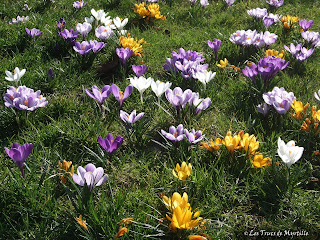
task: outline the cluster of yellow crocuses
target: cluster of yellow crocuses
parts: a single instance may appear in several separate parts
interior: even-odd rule
[[[193,229],[199,225],[201,223],[202,219],[202,218],[198,216],[200,215],[200,211],[192,212],[192,209],[189,202],[188,201],[188,197],[187,193],[184,192],[182,196],[177,192],[175,192],[172,196],[171,198],[166,196],[162,196],[162,199],[167,208],[170,212],[170,217],[167,213],[166,217],[171,223],[169,227],[172,231],[176,231],[176,229]]]
[[[135,56],[139,56],[139,57],[143,56],[142,52],[143,52],[142,44],[146,44],[147,43],[143,38],[139,40],[135,39],[130,36],[130,32],[129,34],[128,32],[127,37],[122,36],[119,38],[119,42],[120,44],[123,48],[127,48],[128,47],[130,51],[132,49],[134,53]]]
[[[254,135],[250,135],[241,131],[233,136],[232,135],[231,131],[228,131],[224,139],[217,138],[214,142],[212,138],[209,143],[201,142],[201,149],[206,149],[212,152],[217,151],[221,148],[220,147],[224,145],[233,157],[236,150],[240,152],[245,152],[250,159],[253,165],[256,167],[271,166],[271,158],[263,158],[263,155],[258,152],[259,142]]]
[[[294,27],[294,23],[298,22],[299,21],[298,17],[294,17],[289,15],[285,16],[283,16],[281,20],[285,29],[289,30],[289,29]]]
[[[141,17],[146,19],[148,23],[150,20],[157,19],[166,20],[166,17],[160,14],[159,5],[155,3],[150,4],[146,6],[145,3],[146,2],[143,2],[139,4],[135,4],[134,12],[140,15]]]

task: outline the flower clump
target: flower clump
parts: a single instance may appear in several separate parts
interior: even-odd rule
[[[289,15],[285,16],[283,16],[281,20],[281,22],[282,22],[285,29],[288,30],[289,30],[295,27],[295,25],[294,24],[299,21],[298,17],[294,17]]]
[[[162,15],[161,14],[159,8],[160,8],[158,4],[154,3],[150,4],[146,6],[145,3],[146,2],[143,2],[139,4],[135,4],[134,12],[138,14],[148,22],[148,23],[153,20],[156,19],[166,20],[166,17]]]
[[[34,90],[25,86],[20,86],[17,88],[11,86],[7,91],[8,92],[4,95],[4,99],[5,105],[6,107],[15,108],[16,108],[20,110],[33,111],[40,107],[44,107],[49,103],[45,100],[47,99],[41,95],[41,91],[39,90],[35,92],[34,91]]]
[[[69,161],[63,160],[63,162],[58,162],[59,166],[60,180],[65,184],[67,180],[67,176],[70,175],[72,178],[74,171],[74,166],[71,167],[72,163],[73,162]]]
[[[138,40],[131,37],[130,36],[130,32],[129,34],[128,32],[127,37],[121,36],[120,35],[119,42],[123,49],[124,48],[128,48],[133,51],[133,55],[136,56],[142,57],[143,55],[143,51],[142,44],[146,44],[147,42],[143,39]]]
[[[260,47],[269,46],[276,42],[277,38],[279,37],[275,34],[268,31],[264,32],[257,33],[256,29],[255,31],[249,30],[238,30],[230,36],[229,40],[233,43],[234,43],[241,46],[249,46],[254,45],[252,46]]]

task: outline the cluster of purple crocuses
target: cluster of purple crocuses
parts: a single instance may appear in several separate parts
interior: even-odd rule
[[[189,88],[184,91],[179,87],[177,87],[173,89],[174,90],[168,89],[166,90],[165,95],[167,99],[176,110],[178,114],[182,111],[180,110],[183,109],[189,104],[189,106],[194,106],[195,108],[195,114],[199,113],[203,110],[207,109],[211,104],[212,103],[210,98],[199,98],[199,93],[193,92]]]
[[[314,51],[314,49],[308,49],[304,47],[303,47],[301,43],[296,46],[292,43],[290,44],[290,48],[285,45],[284,48],[293,55],[293,57],[297,59],[298,61],[302,62],[304,61],[312,55]]]
[[[258,47],[269,46],[276,42],[277,38],[278,39],[277,35],[268,31],[264,32],[257,33],[257,31],[255,30],[238,30],[230,36],[229,40],[234,43],[241,46],[250,46],[252,45]]]
[[[198,130],[199,131],[195,131],[193,128],[190,132],[186,129],[185,130],[182,124],[180,124],[176,127],[172,126],[169,128],[169,132],[167,132],[163,130],[161,130],[161,134],[168,139],[174,143],[176,143],[182,141],[185,137],[191,144],[195,144],[202,140],[205,136],[206,135],[202,135],[202,131]]]
[[[77,52],[82,55],[84,55],[90,52],[91,51],[94,53],[96,53],[100,51],[100,50],[106,46],[106,43],[102,42],[99,42],[95,40],[90,40],[89,42],[87,41],[82,41],[81,43],[79,42],[75,42],[75,46],[74,44],[73,49]]]
[[[320,45],[319,32],[309,31],[303,31],[301,34],[305,41],[306,41],[312,45],[314,47],[319,47]]]
[[[111,92],[112,92],[115,98],[116,98],[120,105],[120,108],[122,108],[124,100],[128,98],[131,94],[133,90],[133,86],[132,85],[128,85],[123,93],[119,88],[117,85],[113,84],[112,83],[111,88],[109,85],[105,85],[101,90],[96,86],[94,85],[92,88],[92,93],[87,89],[85,89],[85,91],[89,97],[90,97],[94,99],[98,102],[99,105],[102,105],[104,102],[109,96]]]
[[[25,86],[20,86],[17,88],[11,86],[8,90],[7,88],[7,92],[4,96],[5,107],[16,108],[22,110],[33,111],[40,107],[44,107],[49,103],[45,100],[47,99],[41,95],[40,96],[41,92],[40,90],[34,92],[34,90]]]
[[[285,0],[266,0],[266,3],[270,4],[269,5],[277,8],[283,5],[284,1]]]
[[[265,8],[257,8],[248,10],[247,11],[248,14],[256,19],[262,19],[265,26],[268,28],[273,24],[277,22],[280,22],[280,20],[282,16],[277,14],[268,13],[267,9]]]
[[[163,65],[163,68],[173,74],[175,74],[180,71],[181,71],[181,76],[185,79],[195,78],[195,74],[198,72],[202,72],[206,70],[208,68],[208,64],[200,64],[206,59],[201,56],[203,55],[196,52],[197,51],[192,51],[190,50],[186,51],[182,48],[180,48],[178,54],[174,51],[172,51],[172,60],[171,58],[167,58],[166,60],[166,64]]]
[[[270,92],[264,93],[263,96],[265,103],[264,105],[259,105],[257,111],[266,115],[269,109],[269,106],[273,106],[274,109],[280,114],[284,114],[291,108],[291,104],[293,104],[295,99],[296,99],[293,93],[291,92],[288,93],[283,87],[279,88],[280,87],[274,87],[274,89]]]
[[[271,56],[267,56],[259,60],[257,64],[253,64],[249,67],[247,66],[242,70],[243,74],[251,79],[254,84],[256,83],[255,80],[259,74],[264,81],[264,85],[266,89],[268,83],[268,81],[274,77],[279,71],[284,69],[288,66],[289,62],[287,62],[283,59],[279,57]]]

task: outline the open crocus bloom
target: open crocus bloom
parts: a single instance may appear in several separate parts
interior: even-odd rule
[[[109,14],[107,13],[105,13],[103,9],[102,11],[101,9],[96,11],[95,9],[91,9],[91,13],[95,18],[98,22],[99,21],[103,18]]]
[[[186,138],[190,143],[195,144],[202,140],[205,136],[206,135],[202,135],[202,131],[198,130],[199,131],[195,131],[193,128],[190,132],[186,129],[184,129],[184,133]]]
[[[186,162],[182,162],[181,167],[179,163],[176,164],[176,169],[173,169],[172,172],[175,177],[185,182],[187,178],[191,175],[192,167],[191,163],[190,162],[187,166]]]
[[[132,124],[139,120],[144,116],[144,112],[140,113],[137,116],[136,114],[136,110],[132,111],[130,115],[124,111],[120,110],[120,116],[121,120],[125,122],[125,123]]]
[[[80,34],[81,32],[82,37],[85,38],[91,30],[92,29],[92,25],[90,23],[84,22],[83,24],[79,23],[76,25],[76,29]]]
[[[84,55],[88,53],[92,50],[92,46],[89,42],[85,41],[81,42],[80,44],[80,42],[76,42],[74,47],[73,45],[73,48],[74,50],[82,55]]]
[[[168,134],[166,131],[162,130],[161,129],[161,134],[171,141],[175,143],[183,140],[184,138],[184,129],[182,124],[179,124],[176,129],[174,126],[170,126]]]
[[[102,167],[100,167],[96,168],[93,164],[90,163],[85,166],[85,168],[81,167],[81,166],[77,168],[77,174],[73,174],[73,179],[78,185],[82,186],[86,183],[90,191],[96,186],[99,186],[103,184],[108,179],[108,175],[104,175],[104,171]]]
[[[90,97],[94,99],[101,105],[102,105],[106,98],[107,99],[111,93],[111,87],[109,85],[105,85],[100,92],[100,89],[95,85],[93,85],[92,89],[92,93],[87,89],[85,89],[85,91],[89,97]]]
[[[151,86],[152,90],[156,95],[159,99],[161,96],[165,91],[171,87],[172,83],[168,82],[165,83],[158,80],[156,82],[154,81],[151,82]]]
[[[305,148],[301,147],[295,146],[295,142],[293,141],[289,141],[286,145],[284,141],[283,142],[279,136],[278,141],[278,149],[277,151],[279,156],[288,167],[289,167],[300,159],[303,153],[304,149]]]
[[[41,31],[35,28],[31,29],[31,30],[27,28],[25,28],[26,33],[30,36],[33,37],[41,35],[43,33]]]
[[[26,70],[27,69],[23,69],[20,71],[21,70],[17,67],[16,67],[13,72],[13,74],[10,72],[6,70],[5,73],[8,76],[4,78],[9,81],[13,81],[18,82],[23,75],[25,74]]]
[[[115,97],[119,103],[120,104],[120,108],[122,108],[122,107],[124,100],[128,98],[131,94],[133,90],[133,86],[132,85],[128,85],[125,90],[124,92],[120,91],[119,87],[117,85],[113,84],[112,83],[111,90],[112,92]]]

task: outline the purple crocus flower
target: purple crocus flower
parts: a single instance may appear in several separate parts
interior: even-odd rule
[[[126,48],[117,48],[116,51],[117,54],[123,66],[124,66],[126,62],[133,54],[133,50],[128,48],[128,47]]]
[[[136,114],[136,110],[132,111],[130,115],[124,111],[122,110],[120,110],[120,117],[123,122],[131,125],[142,118],[144,116],[144,112],[140,113],[137,116]]]
[[[78,36],[78,31],[75,31],[72,29],[69,30],[65,29],[61,32],[60,31],[60,36],[64,37],[63,38],[71,43],[71,45],[75,45],[75,40]]]
[[[268,14],[267,10],[266,8],[260,9],[262,8],[255,8],[257,9],[253,9],[247,10],[247,13],[251,16],[257,19],[261,19]]]
[[[108,152],[108,153],[112,153],[118,149],[122,144],[123,142],[123,138],[122,136],[118,136],[114,139],[112,134],[108,134],[105,140],[100,136],[98,137],[98,141],[102,148]]]
[[[195,131],[193,128],[190,132],[186,129],[184,129],[184,133],[186,138],[191,144],[195,144],[202,140],[205,136],[206,135],[202,135],[202,131],[198,130],[199,131]]]
[[[296,99],[293,93],[291,92],[287,93],[283,87],[280,88],[276,87],[270,92],[266,93],[263,94],[263,98],[266,103],[267,104],[273,106],[278,113],[281,114],[285,114],[291,107],[291,105],[294,101]]]
[[[124,100],[128,98],[131,94],[133,90],[133,86],[132,85],[128,85],[125,90],[124,92],[120,91],[119,87],[117,85],[113,84],[112,83],[111,90],[112,92],[115,97],[119,103],[120,105],[120,109],[122,108]]]
[[[81,186],[84,186],[85,184],[86,183],[89,190],[91,191],[95,186],[99,186],[106,182],[109,176],[105,175],[104,176],[104,171],[102,167],[100,167],[96,168],[93,164],[89,163],[84,168],[80,166],[77,169],[77,174],[73,174],[73,178],[74,182]]]
[[[82,41],[84,42],[79,43],[81,42],[76,42],[74,47],[73,45],[73,49],[77,52],[82,55],[84,55],[88,53],[92,50],[92,45],[87,41]]]
[[[33,37],[41,35],[43,33],[41,31],[35,28],[34,28],[30,30],[27,28],[25,28],[26,33],[33,38]]]
[[[268,4],[277,8],[283,5],[284,1],[285,0],[266,0],[266,1]]]
[[[84,39],[92,29],[92,25],[90,23],[84,22],[83,24],[79,23],[76,26],[76,30],[81,34]]]
[[[215,39],[212,41],[208,40],[207,43],[210,48],[215,52],[216,55],[221,45],[221,40],[219,39]]]
[[[230,6],[236,1],[234,0],[223,0],[228,4],[226,5]]]
[[[263,37],[263,41],[264,41],[266,46],[269,46],[276,42],[276,41],[278,38],[278,36],[276,34],[272,33],[268,32],[270,31],[265,31],[267,32],[264,32]]]
[[[104,26],[100,26],[100,27],[95,29],[95,33],[96,37],[104,41],[105,40],[113,36],[114,34],[113,30],[109,27]]]
[[[172,126],[169,128],[169,132],[167,132],[163,130],[161,130],[161,134],[174,143],[178,142],[183,140],[185,135],[184,134],[184,129],[182,124],[180,124],[176,127]]]
[[[207,109],[212,103],[211,99],[209,97],[204,99],[202,98],[195,97],[193,101],[193,105],[196,107],[195,111],[195,115],[199,114],[202,111]]]
[[[292,42],[290,45],[290,48],[285,45],[284,44],[284,48],[294,56],[295,56],[300,52],[302,45],[303,44],[297,44],[297,46],[295,46]]]
[[[58,29],[61,31],[64,29],[66,21],[65,23],[65,21],[63,17],[61,18],[60,19],[57,24]]]
[[[86,5],[88,4],[83,1],[77,1],[73,3],[73,7],[77,9],[80,9]]]
[[[275,20],[273,18],[265,17],[263,18],[263,22],[266,28],[268,29],[271,25],[275,23]]]
[[[259,60],[257,67],[258,72],[261,74],[262,78],[266,81],[273,78],[279,71],[284,69],[288,66],[289,62],[285,62],[285,60],[278,57],[272,56],[268,56]]]
[[[111,87],[109,85],[105,85],[100,92],[100,89],[95,85],[93,85],[92,89],[92,93],[87,89],[85,89],[85,91],[89,97],[90,97],[94,99],[101,105],[102,105],[106,98],[107,99],[111,93]]]
[[[177,111],[179,113],[181,108],[184,108],[190,99],[193,95],[191,90],[189,89],[188,89],[183,92],[181,88],[179,87],[177,87],[173,89],[174,90],[168,89],[166,90],[165,95],[167,99],[171,104]]]
[[[147,66],[143,65],[132,65],[132,69],[138,78],[142,76],[148,69],[148,64]]]
[[[303,30],[304,31],[308,31],[309,27],[310,29],[313,24],[313,20],[308,21],[305,19],[301,20],[299,20],[299,24],[300,26]]]
[[[313,54],[314,50],[315,49],[310,48],[312,49],[308,49],[304,47],[302,47],[300,52],[296,55],[296,59],[301,62],[305,61],[308,58]]]
[[[15,143],[12,144],[11,149],[9,149],[5,147],[5,150],[7,154],[16,164],[19,168],[22,174],[22,177],[25,178],[23,169],[24,163],[26,159],[32,151],[33,145],[32,143],[26,143],[20,146],[19,144],[15,142]]]
[[[269,109],[268,104],[264,103],[263,105],[259,104],[257,107],[257,111],[260,113],[262,113],[265,117],[266,115],[267,114]]]
[[[54,76],[54,74],[52,69],[51,66],[48,70],[48,76],[49,80],[52,80]]]
[[[25,86],[19,86],[18,88],[12,87],[9,88],[4,96],[5,106],[7,107],[16,108],[20,110],[34,111],[37,108],[46,106],[49,103],[45,100],[47,99],[41,95],[41,91],[39,90],[35,92],[34,91],[33,89],[28,88]]]
[[[255,78],[258,74],[257,68],[256,64],[252,64],[250,67],[246,66],[242,71],[244,75],[250,78],[255,85]]]
[[[92,51],[95,53],[99,52],[100,50],[106,46],[106,43],[102,42],[99,42],[95,40],[90,40],[90,44],[92,47]]]

